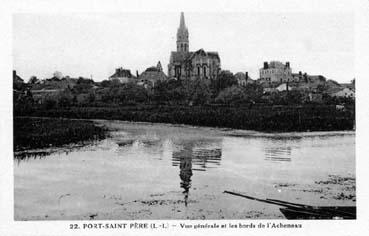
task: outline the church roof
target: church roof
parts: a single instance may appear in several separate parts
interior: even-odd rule
[[[144,71],[150,72],[148,71],[152,71],[159,72],[160,71],[157,67],[153,66],[148,68]]]
[[[208,56],[213,58],[217,58],[219,61],[220,59],[218,52],[207,52]]]
[[[178,62],[181,63],[187,60],[189,60],[193,58],[196,55],[203,54],[201,55],[207,56],[213,59],[217,59],[220,60],[220,58],[218,52],[212,52],[214,51],[208,52],[204,51],[203,49],[200,49],[194,52],[176,52],[172,51],[171,54],[171,62],[174,63]]]
[[[192,52],[191,58],[192,58],[196,55],[200,55],[207,56],[213,59],[217,59],[220,60],[218,53],[219,52],[207,52],[203,49],[200,49],[194,52]]]
[[[163,80],[167,79],[167,76],[163,73],[165,72],[159,71],[147,70],[141,74],[138,79],[140,80],[144,80],[153,81]]]
[[[194,52],[176,52],[172,51],[171,54],[171,62],[175,62],[173,63],[179,62],[181,63],[185,61],[191,57],[193,53]]]

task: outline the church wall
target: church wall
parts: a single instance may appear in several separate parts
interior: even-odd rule
[[[200,55],[193,58],[192,63],[192,70],[191,77],[194,78],[204,78],[209,79],[213,78],[217,75],[218,69],[219,67],[220,69],[220,64],[219,60],[214,59],[209,57],[210,56],[200,56]]]

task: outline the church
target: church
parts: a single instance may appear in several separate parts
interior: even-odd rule
[[[189,35],[188,30],[185,23],[184,15],[182,11],[180,18],[180,23],[179,27],[177,31],[177,50],[171,52],[169,65],[168,66],[168,77],[176,79],[212,79],[216,77],[220,71],[221,64],[220,63],[220,58],[217,52],[207,52],[202,49],[193,52],[189,51]]]

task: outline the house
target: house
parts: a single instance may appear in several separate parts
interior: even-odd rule
[[[16,70],[13,70],[13,83],[19,84],[23,84],[24,82],[24,81],[21,77],[17,75]]]
[[[159,81],[163,81],[167,80],[167,77],[162,70],[162,67],[160,62],[160,60],[155,68],[155,66],[147,68],[138,78],[137,85],[143,86],[146,88],[151,87],[155,87],[155,84]]]
[[[330,96],[335,97],[339,97],[343,98],[341,97],[351,98],[355,98],[355,91],[356,90],[352,89],[346,87],[341,89],[340,90],[329,94]]]
[[[351,83],[353,82],[349,83],[342,83],[340,84],[342,87],[351,89],[355,90],[355,83]]]
[[[36,89],[31,89],[31,93],[33,98],[36,103],[42,104],[47,100],[56,100],[59,95],[63,90],[59,89],[42,89],[34,90]]]
[[[284,64],[282,62],[276,61],[272,61],[270,62],[264,62],[263,68],[259,69],[259,78],[260,82],[279,83],[287,82],[287,81],[291,80],[292,76],[292,73],[289,61]]]
[[[132,75],[130,70],[126,69],[124,69],[121,67],[116,69],[114,74],[109,77],[109,80],[114,81],[112,80],[119,81],[121,83],[130,83],[135,81],[135,79]]]
[[[246,86],[248,84],[255,83],[255,80],[251,79],[251,78],[248,74],[248,72],[242,73],[244,72],[239,72],[234,75],[237,80],[238,85],[242,86]]]
[[[327,81],[325,77],[321,75],[307,75],[308,79],[308,81],[309,83],[322,84],[326,82]]]

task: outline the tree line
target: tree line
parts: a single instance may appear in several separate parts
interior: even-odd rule
[[[251,107],[259,104],[280,105],[310,104],[315,102],[308,99],[307,93],[303,91],[297,90],[284,91],[276,93],[265,93],[262,85],[258,83],[249,83],[244,86],[238,85],[238,81],[232,73],[227,71],[222,71],[216,79],[210,80],[176,80],[172,79],[163,81],[157,81],[154,87],[149,88],[133,83],[126,83],[124,84],[114,80],[105,80],[101,82],[95,82],[90,79],[86,79],[81,77],[76,80],[74,86],[65,88],[52,96],[45,96],[41,102],[36,102],[30,88],[37,86],[42,87],[36,77],[31,77],[28,83],[21,84],[17,83],[13,84],[14,92],[14,105],[15,111],[25,111],[35,109],[43,109],[62,108],[74,106],[119,106],[144,104],[161,105],[176,105],[199,106],[208,105],[231,106],[242,106]],[[353,99],[345,98],[337,98],[331,97],[323,92],[327,89],[323,86],[318,86],[318,90],[322,95],[322,100],[319,104],[354,104]],[[56,79],[60,82],[64,79]]]

